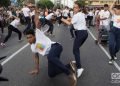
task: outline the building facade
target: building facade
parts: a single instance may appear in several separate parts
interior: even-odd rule
[[[114,1],[115,0],[86,0],[86,2],[88,5],[97,6],[103,6],[105,4],[111,5]],[[117,4],[119,4],[119,0],[117,0]]]

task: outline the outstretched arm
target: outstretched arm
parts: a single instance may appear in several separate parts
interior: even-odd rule
[[[39,10],[36,6],[35,13],[35,18],[34,19],[36,28],[39,29],[41,28],[41,24],[39,20]]]
[[[68,25],[72,25],[71,20],[62,18],[61,21]]]
[[[114,15],[114,11],[113,8],[117,0],[114,0],[113,4],[110,6],[110,11],[112,14],[113,15]]]

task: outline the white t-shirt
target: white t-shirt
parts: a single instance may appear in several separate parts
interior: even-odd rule
[[[30,11],[30,16],[34,16],[35,14],[35,10],[31,12]]]
[[[89,17],[90,16],[94,16],[94,14],[91,10],[90,12],[88,12]]]
[[[81,12],[80,12],[76,14],[74,14],[74,15],[71,22],[72,22],[73,25],[76,30],[86,30],[87,29],[86,24],[85,18],[85,14]]]
[[[51,20],[54,14],[55,13],[51,13],[49,14],[45,17],[47,20]]]
[[[36,33],[35,34],[36,38],[36,42],[33,44],[31,44],[31,49],[33,53],[38,53],[42,55],[43,56],[47,55],[49,52],[51,48],[51,45],[55,43],[56,42],[52,42],[44,33],[45,32],[40,31],[42,30],[36,29]]]
[[[55,13],[57,17],[60,17],[61,15],[60,10],[58,8]]]
[[[70,11],[70,17],[72,18],[74,14],[74,12],[72,11]]]
[[[64,17],[68,17],[69,10],[65,9],[64,11],[63,9],[63,15]]]
[[[110,12],[108,11],[101,10],[98,15],[99,15],[101,19],[106,18],[108,19],[104,20],[100,20],[100,25],[103,25],[108,26],[110,23]]]
[[[20,25],[20,19],[16,19],[14,20],[9,24],[15,27],[16,28],[18,28],[18,25]]]
[[[99,12],[99,10],[96,10],[95,12],[95,16],[97,16]]]
[[[117,28],[120,28],[120,15],[114,15],[113,18],[113,26]]]
[[[30,15],[30,9],[27,7],[23,7],[25,8],[22,8],[23,13],[25,17],[29,17]]]

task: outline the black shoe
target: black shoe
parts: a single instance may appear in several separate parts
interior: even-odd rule
[[[4,57],[0,57],[0,61],[1,60],[7,57],[8,56],[2,56]]]
[[[0,76],[0,81],[9,81],[7,78],[1,77]]]
[[[95,40],[95,44],[98,44],[98,40]]]

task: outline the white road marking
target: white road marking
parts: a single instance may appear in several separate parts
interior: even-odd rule
[[[110,60],[111,56],[110,55],[101,44],[98,44],[98,45],[103,51],[107,56]],[[120,66],[114,61],[113,65],[114,63],[114,65],[118,70],[120,73]],[[96,38],[88,28],[88,31],[94,40],[96,40]]]
[[[14,53],[1,63],[1,65],[4,65],[5,64],[13,58],[13,57],[19,53],[29,45],[28,43]]]
[[[16,55],[19,53],[29,45],[28,43],[25,45],[17,51],[14,53],[1,63],[1,65],[3,65],[7,63],[9,61]],[[109,54],[102,45],[98,44],[99,46],[108,57],[110,60],[111,56]],[[114,65],[118,70],[119,71],[120,71],[120,67],[114,60]],[[88,31],[94,40],[96,40],[96,38],[88,28]]]

